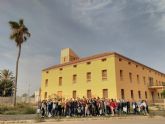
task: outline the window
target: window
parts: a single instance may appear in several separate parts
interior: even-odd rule
[[[129,73],[129,77],[131,83],[132,81],[132,73]]]
[[[74,68],[78,67],[76,66],[78,65],[73,65]]]
[[[107,80],[107,70],[102,70],[102,80]]]
[[[137,82],[140,83],[139,79],[139,75],[137,75]]]
[[[147,91],[145,91],[145,98],[147,99],[148,98],[147,93]]]
[[[134,94],[132,89],[131,92],[131,98],[134,99]]]
[[[131,65],[131,62],[128,62],[129,65]]]
[[[45,92],[44,97],[45,100],[47,97],[47,92]]]
[[[119,59],[120,63],[122,60],[120,57]]]
[[[92,63],[90,62],[85,63],[88,65]]]
[[[46,71],[47,75],[49,72],[50,71]]]
[[[76,83],[77,81],[77,75],[75,75],[77,74],[73,75],[73,83]]]
[[[61,71],[64,69],[62,68],[58,69]]]
[[[106,58],[104,58],[100,60],[103,62],[106,61]]]
[[[45,87],[48,87],[48,79],[46,79],[45,82]]]
[[[149,77],[149,86],[153,86],[154,85],[153,78],[151,77]]]
[[[121,89],[121,99],[124,99],[125,98],[124,89]]]
[[[144,86],[146,83],[146,79],[144,75],[143,78]]]
[[[62,77],[59,77],[59,86],[63,85],[62,84]]]
[[[57,96],[61,98],[62,98],[62,91],[57,91]]]
[[[108,89],[103,89],[103,98],[108,98]]]
[[[123,70],[120,70],[120,80],[123,80]]]
[[[160,94],[158,92],[158,100],[160,98]]]
[[[138,68],[138,65],[136,65],[136,68]]]
[[[64,57],[63,59],[64,63],[66,61],[66,57]]]
[[[139,99],[141,99],[141,92],[139,90],[138,93]]]
[[[91,90],[87,90],[87,98],[91,98],[92,96]]]
[[[76,98],[76,90],[74,90],[72,95],[75,100]]]
[[[86,76],[87,80],[87,82],[90,82],[91,80],[91,72],[87,72]]]
[[[158,85],[158,81],[156,79],[156,85]]]

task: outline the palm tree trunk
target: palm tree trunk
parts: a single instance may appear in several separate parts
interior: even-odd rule
[[[13,105],[16,106],[16,98],[17,86],[18,72],[19,58],[20,58],[21,50],[21,45],[19,45],[19,49],[16,63],[16,72],[15,81],[14,92],[14,96]]]

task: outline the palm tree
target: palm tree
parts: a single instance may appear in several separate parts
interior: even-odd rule
[[[11,96],[12,92],[13,83],[15,78],[13,76],[13,72],[10,71],[6,69],[2,70],[0,72],[0,85],[1,93],[0,94],[2,94],[2,96]]]
[[[20,19],[19,22],[13,21],[9,21],[9,24],[11,28],[12,33],[11,31],[10,39],[14,41],[15,42],[17,47],[19,48],[18,53],[16,64],[16,71],[14,91],[14,97],[13,104],[15,107],[16,103],[16,97],[17,87],[18,71],[19,60],[21,52],[21,47],[22,45],[27,39],[28,38],[30,37],[30,34],[27,27],[24,25],[24,23],[23,19]]]

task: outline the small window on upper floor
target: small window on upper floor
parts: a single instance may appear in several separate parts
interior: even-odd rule
[[[76,66],[78,65],[73,65],[74,68],[78,67]]]
[[[122,60],[120,57],[119,59],[120,63]]]
[[[90,61],[85,64],[89,65],[91,64],[91,63]]]
[[[136,68],[138,68],[138,65],[136,65]]]
[[[62,68],[58,69],[61,71],[64,69]]]
[[[146,69],[144,68],[143,66],[142,70]]]
[[[129,65],[131,65],[131,62],[128,62]]]
[[[103,62],[107,60],[108,59],[104,58],[100,60]]]
[[[49,72],[50,71],[46,71],[47,75]]]

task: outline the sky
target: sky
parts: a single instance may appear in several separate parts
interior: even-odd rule
[[[11,20],[16,22],[23,17],[24,22],[32,36],[23,45],[19,66],[18,89],[18,95],[25,93],[30,89],[30,94],[33,94],[35,90],[39,89],[41,82],[41,71],[45,68],[59,63],[60,59],[60,49],[70,47],[81,57],[85,57],[96,54],[114,51],[162,72],[165,73],[165,0],[0,0],[0,70],[5,69],[9,69],[15,73],[15,66],[18,49],[15,43],[8,38],[11,32],[8,22]]]

